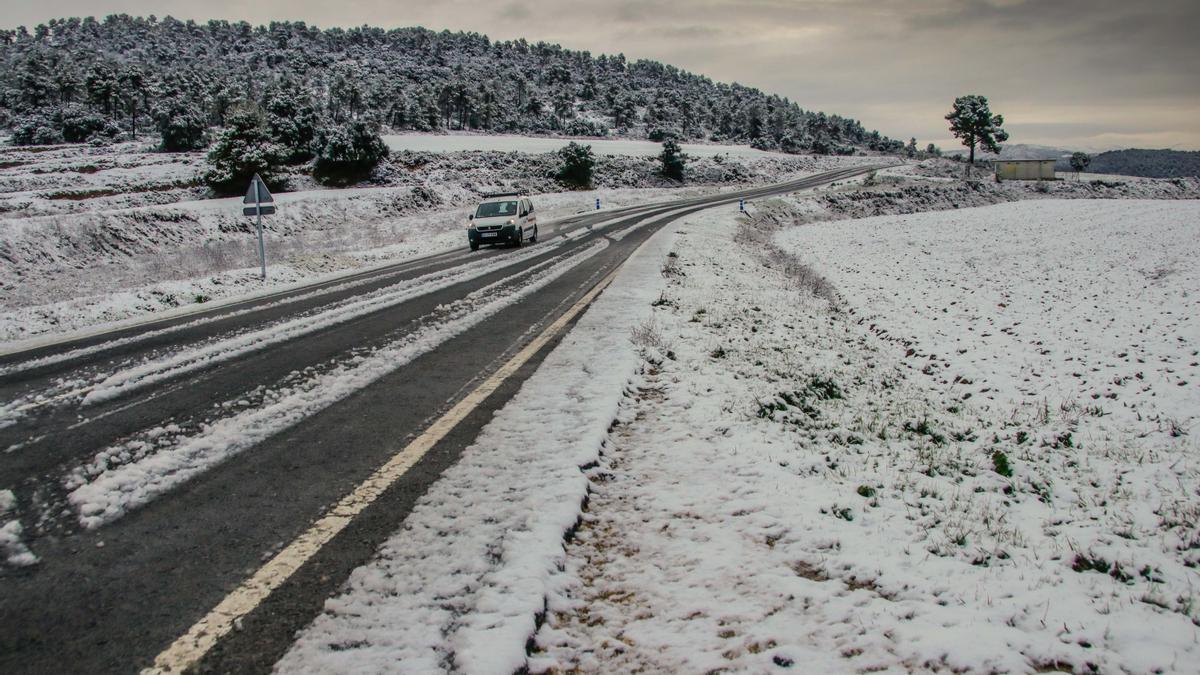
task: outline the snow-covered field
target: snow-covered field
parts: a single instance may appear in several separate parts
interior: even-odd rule
[[[466,134],[403,134],[384,136],[384,140],[392,151],[443,152],[480,151],[539,153],[555,152],[571,141],[590,146],[596,155],[622,156],[655,156],[662,152],[662,144],[658,142],[624,139],[556,138],[509,135]],[[734,145],[682,143],[681,147],[686,154],[698,157],[709,157],[719,155],[744,158],[787,155],[754,149],[746,145]]]
[[[1198,202],[1037,202],[952,212],[835,223],[791,229],[778,239],[841,291],[838,311],[797,291],[780,272],[782,259],[731,246],[731,218],[714,216],[692,225],[677,247],[677,272],[657,308],[656,331],[673,358],[656,357],[646,381],[628,400],[601,465],[589,471],[593,493],[566,566],[575,581],[564,596],[552,596],[533,669],[601,671],[757,671],[790,664],[809,672],[860,672],[884,669],[1002,672],[1191,672],[1200,657],[1196,567],[1200,562],[1200,451],[1194,433],[1200,409],[1196,274]]]

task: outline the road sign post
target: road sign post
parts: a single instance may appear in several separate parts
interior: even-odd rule
[[[266,275],[265,250],[264,235],[262,224],[262,216],[274,214],[276,210],[273,204],[273,197],[257,172],[253,177],[243,202],[245,204],[254,204],[254,206],[243,208],[243,215],[256,217],[258,243],[261,271],[261,278],[265,281]]]

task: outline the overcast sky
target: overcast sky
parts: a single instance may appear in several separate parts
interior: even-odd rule
[[[1200,149],[1200,0],[513,0],[204,0],[0,0],[3,24],[32,26],[53,17],[123,13],[197,19],[220,18],[262,23],[272,20],[301,20],[319,27],[365,25],[478,31],[496,39],[522,38],[559,43],[568,48],[659,60],[724,81],[736,81],[789,97],[805,108],[851,116],[889,136],[954,146],[942,118],[956,94],[979,93],[989,97],[994,112],[1004,113],[1012,142],[1096,150],[1129,147]]]

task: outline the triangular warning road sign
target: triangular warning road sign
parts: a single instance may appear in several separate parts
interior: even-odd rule
[[[256,172],[251,181],[248,190],[243,202],[247,204],[262,203],[272,203],[274,200],[260,176]],[[256,184],[258,184],[258,199],[256,199]]]

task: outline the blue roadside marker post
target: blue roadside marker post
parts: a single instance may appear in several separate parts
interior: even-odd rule
[[[597,197],[595,201],[595,210],[599,210],[601,209],[601,205],[600,198]]]
[[[743,198],[739,200],[739,211],[741,212],[745,212],[745,199]]]

